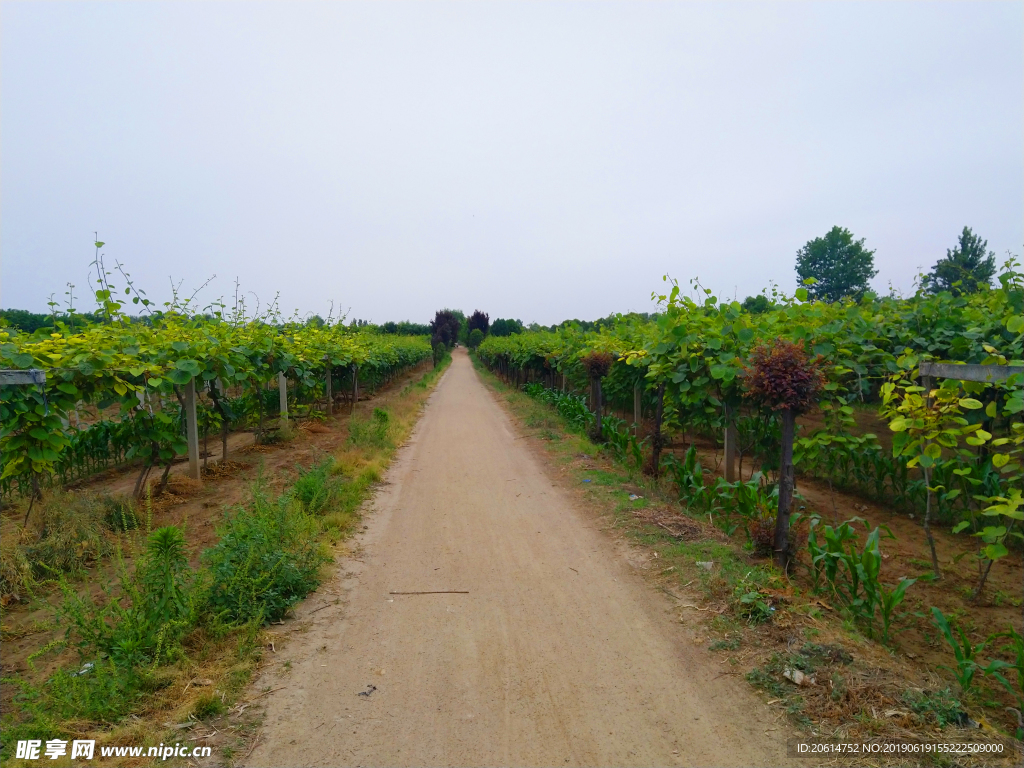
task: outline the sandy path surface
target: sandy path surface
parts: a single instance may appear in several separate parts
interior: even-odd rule
[[[259,766],[412,765],[776,765],[785,762],[784,729],[765,733],[777,720],[740,679],[725,675],[706,651],[690,642],[667,602],[630,567],[609,537],[595,529],[595,520],[552,483],[540,462],[517,436],[513,424],[480,381],[465,354],[457,353],[407,446],[399,454],[367,517],[358,558],[343,563],[340,577],[321,591],[342,595],[338,604],[299,610],[308,626],[292,635],[284,654],[292,663],[264,677],[259,685],[287,686],[269,695],[263,734],[247,762]],[[392,591],[468,590],[468,594],[390,595]]]

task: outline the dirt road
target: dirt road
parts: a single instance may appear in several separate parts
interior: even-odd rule
[[[607,535],[555,485],[476,374],[464,353],[457,353],[408,445],[401,451],[367,518],[358,561],[343,563],[339,578],[322,589],[320,611],[311,602],[298,613],[309,626],[293,635],[276,668],[259,685],[287,686],[269,695],[262,736],[247,763],[263,766],[405,765],[775,765],[785,762],[784,728],[765,733],[776,719],[741,680],[726,674],[704,649],[693,646],[667,601],[630,568]],[[389,592],[465,589],[469,594],[393,595]]]

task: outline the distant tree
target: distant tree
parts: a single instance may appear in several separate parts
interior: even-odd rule
[[[773,309],[774,305],[765,294],[759,294],[755,296],[748,296],[741,305],[743,309],[753,314],[758,314],[767,312]]]
[[[470,335],[474,329],[479,329],[485,337],[486,336],[490,325],[489,318],[489,314],[476,310],[469,318],[467,322],[467,329]]]
[[[996,270],[995,253],[987,250],[987,241],[974,234],[970,228],[965,226],[959,237],[957,247],[947,250],[946,257],[938,261],[924,280],[924,288],[933,293],[948,291],[957,296],[978,291],[984,286],[989,286]]]
[[[393,321],[388,321],[379,326],[380,332],[385,334],[406,335],[431,335],[431,326],[426,324],[417,323],[413,323],[409,321],[402,321],[397,323]]]
[[[54,315],[50,313],[34,313],[26,310],[14,309],[0,310],[0,328],[10,328],[26,333],[32,333],[41,328],[54,328]],[[99,323],[102,319],[94,313],[77,313],[73,314],[61,313],[56,314],[56,321],[78,330],[89,324]],[[130,318],[132,322],[137,322],[139,318]]]
[[[435,347],[439,344],[450,350],[459,339],[460,330],[463,324],[457,314],[454,310],[444,309],[436,312],[434,320],[430,324],[432,343]]]
[[[307,318],[305,325],[309,327],[321,328],[326,324],[323,318],[317,314],[315,314]]]
[[[468,335],[468,346],[472,349],[476,349],[484,339],[484,334],[480,328],[473,328]]]
[[[468,339],[468,328],[466,315],[460,310],[448,310],[446,307],[445,311],[450,311],[459,324],[459,329],[453,342],[457,341],[465,345]]]
[[[825,236],[811,240],[797,252],[796,270],[799,278],[798,283],[801,287],[806,279],[815,278],[817,282],[807,287],[810,298],[828,302],[835,302],[848,297],[858,299],[869,290],[868,281],[877,274],[873,261],[874,251],[863,248],[864,238],[855,241],[851,232],[835,225]]]
[[[515,319],[497,319],[491,324],[490,331],[490,335],[494,336],[503,337],[518,333],[523,333],[524,327],[522,321]]]

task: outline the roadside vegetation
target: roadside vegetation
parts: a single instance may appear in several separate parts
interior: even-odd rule
[[[1003,577],[997,590],[1011,615],[1008,627],[980,630],[999,618],[958,592],[936,595],[943,608],[926,605],[930,592],[950,586],[930,579],[926,563],[907,556],[912,540],[895,549],[895,535],[851,495],[826,489],[816,496],[805,477],[797,487],[790,530],[791,564],[787,573],[774,563],[778,487],[764,470],[755,470],[751,479],[728,483],[721,477],[722,455],[714,440],[699,434],[664,436],[657,476],[651,471],[652,423],[631,426],[620,416],[604,413],[601,436],[595,434],[594,389],[584,392],[538,370],[530,374],[487,370],[481,354],[474,359],[478,369],[591,506],[613,517],[615,526],[650,554],[648,575],[674,600],[682,621],[698,627],[695,638],[720,658],[724,673],[743,677],[809,735],[826,737],[919,739],[1000,738],[1019,761],[1018,711],[1024,697],[1020,629],[1021,586]],[[943,530],[940,547],[947,553],[956,535]],[[835,521],[840,509],[853,512],[845,522]]]
[[[318,436],[335,424],[343,429],[333,449],[296,468],[286,482],[256,464],[255,476],[237,502],[225,508],[206,547],[196,542],[198,531],[190,521],[155,527],[153,520],[161,515],[150,493],[140,501],[96,491],[50,493],[26,527],[6,519],[2,553],[4,643],[23,638],[44,640],[18,665],[4,666],[2,764],[19,765],[12,752],[18,739],[95,738],[100,745],[146,745],[192,741],[213,744],[224,763],[239,757],[257,723],[244,717],[247,686],[268,647],[264,627],[283,619],[325,579],[337,549],[358,526],[360,506],[381,478],[398,446],[407,439],[429,394],[450,359],[445,352],[438,366],[419,373],[397,391],[345,418],[311,419],[291,427],[277,444],[260,448],[258,456],[289,452],[293,440],[310,429]],[[216,736],[224,718],[232,718],[224,736]],[[236,479],[208,477],[207,484]],[[43,617],[26,623],[25,614]]]

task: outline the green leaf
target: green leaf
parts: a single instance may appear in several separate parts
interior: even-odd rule
[[[961,398],[958,402],[961,407],[971,410],[981,409],[984,406],[981,402],[973,398]]]
[[[808,298],[808,289],[801,287],[795,291],[795,295],[797,299],[801,302],[806,302]]]
[[[969,527],[970,524],[969,521],[962,521],[952,528],[952,533],[956,534],[960,532]]]
[[[995,543],[987,546],[982,549],[983,555],[990,560],[997,560],[1008,555],[1009,553],[1006,547],[1001,543]]]
[[[196,360],[190,359],[184,359],[176,361],[175,366],[178,370],[184,371],[194,376],[198,375],[202,370],[200,365]]]

